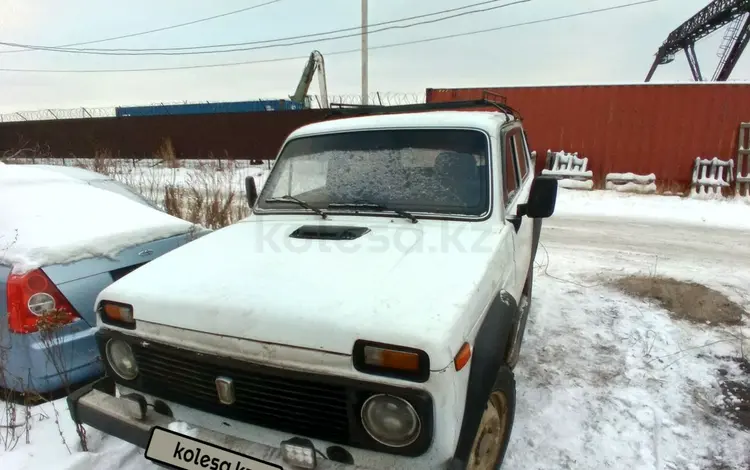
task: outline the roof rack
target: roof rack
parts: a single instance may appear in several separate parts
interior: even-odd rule
[[[389,106],[377,105],[358,105],[338,103],[331,103],[330,112],[326,115],[325,119],[335,116],[360,116],[384,114],[395,114],[444,110],[454,110],[491,107],[498,111],[506,114],[506,122],[511,121],[508,116],[512,116],[514,120],[523,120],[519,112],[505,103],[505,98],[496,94],[503,101],[485,98],[475,100],[423,103],[404,105]],[[485,94],[495,94],[490,92],[485,92]]]

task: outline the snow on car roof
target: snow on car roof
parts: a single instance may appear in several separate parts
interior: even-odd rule
[[[93,187],[83,182],[55,172],[23,165],[3,165],[0,171],[0,264],[12,266],[15,273],[22,273],[45,265],[66,263],[96,256],[113,256],[123,249],[135,245],[185,233],[195,225],[108,191]]]
[[[3,166],[2,172],[0,172],[0,184],[4,185],[27,184],[38,184],[52,182],[71,182],[76,181],[69,176],[59,172],[51,172],[45,170],[38,165],[10,164]]]
[[[32,167],[59,173],[62,175],[68,176],[85,181],[90,181],[109,180],[111,178],[103,174],[86,169],[72,166],[58,165],[33,164]]]
[[[472,128],[484,130],[490,133],[496,132],[498,124],[503,123],[507,119],[514,119],[502,112],[480,111],[430,111],[428,112],[376,115],[333,119],[310,124],[301,127],[290,134],[288,139],[310,135],[351,131],[370,130],[389,128]]]

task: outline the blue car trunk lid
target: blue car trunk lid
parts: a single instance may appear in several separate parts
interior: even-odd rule
[[[88,324],[92,326],[96,323],[95,307],[94,303],[98,294],[107,286],[154,259],[187,243],[197,235],[190,233],[180,235],[134,246],[123,250],[114,257],[106,257],[102,256],[84,259],[70,263],[46,266],[42,269],[60,291]]]

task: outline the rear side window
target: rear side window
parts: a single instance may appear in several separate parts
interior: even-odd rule
[[[512,201],[517,191],[519,184],[517,173],[517,166],[515,162],[515,148],[513,140],[510,136],[506,137],[505,151],[504,178],[504,201],[506,206]]]
[[[520,181],[524,181],[527,175],[528,171],[528,161],[529,157],[522,133],[520,132],[514,132],[513,138],[515,146],[518,165],[518,170],[520,178]]]

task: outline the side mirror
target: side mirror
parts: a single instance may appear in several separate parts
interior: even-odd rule
[[[247,201],[250,208],[253,207],[258,198],[258,194],[257,189],[254,178],[251,176],[246,176],[245,181],[245,189]]]
[[[538,176],[532,183],[527,203],[518,206],[518,215],[521,216],[525,215],[531,218],[548,218],[553,214],[555,210],[558,185],[558,181],[554,178],[549,176]]]

